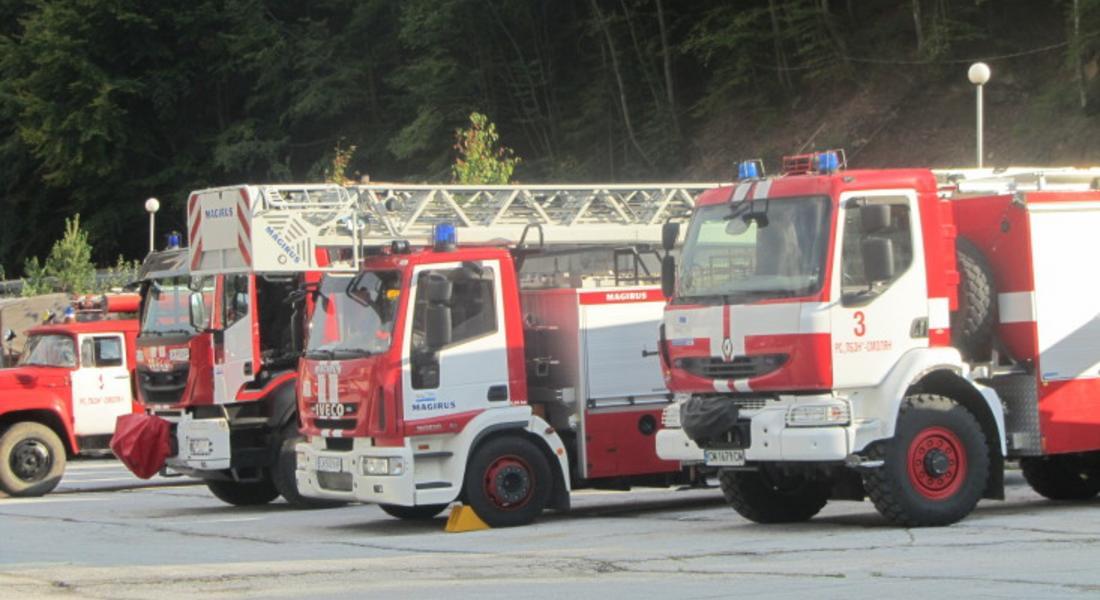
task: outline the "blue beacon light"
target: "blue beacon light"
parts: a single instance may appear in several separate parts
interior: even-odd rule
[[[432,239],[435,251],[442,251],[453,250],[457,243],[457,232],[454,224],[450,223],[439,223],[434,226]]]
[[[834,152],[824,152],[818,155],[818,170],[823,173],[829,173],[837,171],[839,167],[839,162],[837,154]]]
[[[757,165],[754,161],[743,161],[738,166],[738,179],[741,180],[759,178],[759,173]]]

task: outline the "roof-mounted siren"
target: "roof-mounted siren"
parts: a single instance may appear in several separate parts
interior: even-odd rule
[[[841,149],[834,149],[815,153],[784,156],[782,162],[783,175],[828,174],[847,168],[846,153]]]
[[[433,228],[432,242],[434,250],[441,252],[454,250],[457,244],[457,233],[455,225],[451,223],[437,223]]]
[[[166,250],[178,250],[181,246],[181,236],[177,231],[172,231],[167,237],[167,241]]]
[[[762,159],[752,159],[739,162],[737,170],[737,180],[742,181],[762,178],[764,175],[764,167]]]

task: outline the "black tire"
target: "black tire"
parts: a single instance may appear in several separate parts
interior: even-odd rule
[[[540,515],[550,500],[553,481],[551,471],[545,456],[532,442],[517,436],[507,436],[490,439],[476,448],[468,464],[463,487],[463,496],[467,504],[491,527],[508,527],[530,524]]]
[[[978,422],[970,412],[953,400],[939,395],[923,394],[906,397],[901,407],[894,438],[871,446],[867,456],[872,460],[884,460],[883,466],[863,473],[864,488],[878,511],[892,523],[905,526],[941,526],[957,522],[972,512],[983,493],[989,475],[990,459],[985,437]]]
[[[57,434],[47,426],[34,422],[20,422],[9,427],[0,438],[0,491],[14,497],[31,497],[44,495],[56,488],[63,476],[67,458],[65,448]]]
[[[440,504],[409,506],[404,506],[388,504],[379,504],[380,508],[387,514],[395,518],[406,520],[426,520],[434,518],[449,506],[449,504]]]
[[[279,497],[279,493],[270,477],[266,477],[260,481],[248,482],[242,482],[218,480],[207,480],[205,483],[213,495],[224,502],[236,506],[257,506],[267,504]]]
[[[297,488],[296,475],[296,457],[295,444],[303,438],[291,434],[283,437],[275,468],[272,473],[272,483],[278,492],[292,507],[300,509],[323,509],[340,507],[347,504],[342,501],[311,498],[302,495]]]
[[[827,484],[798,477],[780,476],[767,470],[747,471],[724,470],[719,473],[720,486],[727,501],[741,516],[757,523],[768,524],[801,522],[809,520],[826,505],[831,490]]]
[[[960,276],[958,297],[959,301],[957,310],[952,314],[950,322],[953,346],[959,349],[964,358],[977,361],[989,360],[992,354],[994,327],[996,322],[995,289],[991,267],[981,251],[972,243],[964,238],[956,238],[958,272]]]
[[[1046,498],[1053,500],[1077,501],[1090,499],[1100,494],[1100,481],[1095,470],[1081,464],[1079,457],[1072,455],[1056,455],[1054,456],[1021,458],[1020,466],[1025,479],[1033,490]]]

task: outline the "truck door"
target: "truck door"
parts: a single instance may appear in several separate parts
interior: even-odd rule
[[[418,421],[489,408],[494,405],[509,406],[507,347],[504,326],[499,260],[419,266],[413,272],[414,300],[409,308],[412,312],[403,354],[403,408],[405,421]],[[427,277],[433,273],[443,275],[453,283],[453,295],[451,303],[451,342],[436,352],[428,351],[426,342]]]
[[[253,380],[254,374],[259,366],[256,351],[258,345],[257,334],[254,324],[256,320],[255,290],[249,274],[225,275],[217,309],[220,310],[222,329],[215,336],[214,403],[230,403],[235,401],[238,392],[243,385]]]
[[[841,197],[835,265],[834,274],[832,321],[832,350],[834,387],[843,388],[875,385],[882,381],[903,354],[913,348],[928,346],[927,332],[930,307],[928,296],[921,226],[916,194],[912,191],[852,192]],[[889,277],[873,282],[876,259],[880,264],[889,263]]]
[[[80,365],[72,374],[74,430],[77,436],[113,434],[117,417],[131,412],[133,396],[123,337],[121,334],[79,335],[80,353]]]

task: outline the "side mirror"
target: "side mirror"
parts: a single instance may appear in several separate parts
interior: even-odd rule
[[[17,337],[16,333],[10,328],[4,331],[3,338],[5,342],[10,342]]]
[[[887,205],[878,204],[880,205],[865,205],[860,208],[861,232],[867,234],[873,234],[888,229],[891,224],[891,207]]]
[[[668,251],[672,250],[675,246],[679,236],[680,226],[679,222],[666,222],[662,228],[662,245],[665,250]]]
[[[861,248],[865,275],[868,283],[876,283],[893,279],[895,273],[894,252],[893,241],[885,238],[873,238],[863,241]]]
[[[249,306],[249,298],[247,292],[239,292],[234,295],[234,310],[241,315],[247,314]]]
[[[198,330],[206,329],[206,324],[205,307],[203,301],[202,293],[196,292],[189,295],[189,319],[192,327]]]
[[[452,315],[451,308],[442,304],[431,303],[426,310],[426,330],[425,339],[428,349],[436,351],[446,346],[451,342],[452,322]]]
[[[425,297],[430,304],[449,304],[453,296],[453,283],[446,277],[438,273],[430,273],[426,279],[426,293]]]
[[[666,299],[671,299],[675,290],[675,286],[676,266],[675,259],[671,254],[667,254],[662,258],[661,273],[661,284],[662,292]]]

